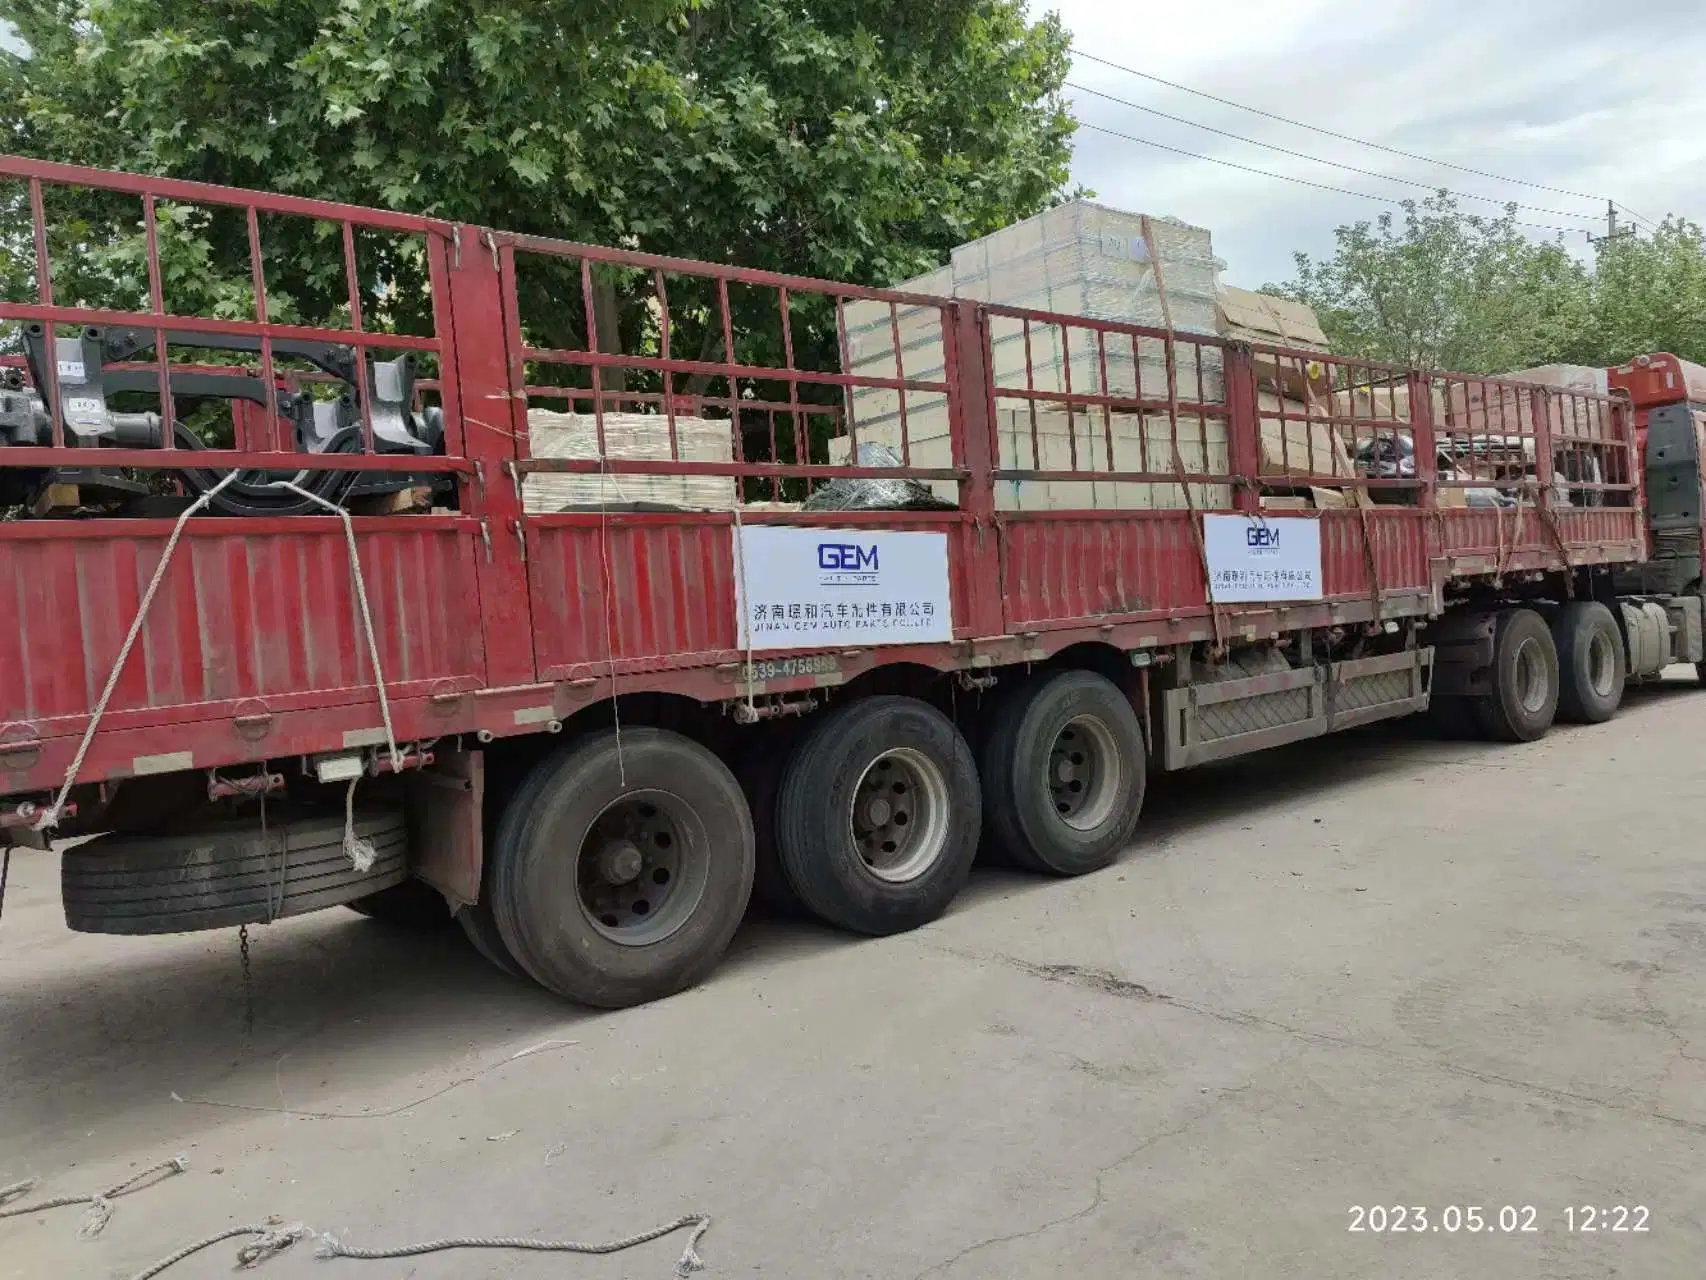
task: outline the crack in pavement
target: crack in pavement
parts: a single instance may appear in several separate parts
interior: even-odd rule
[[[1216,1092],[1207,1105],[1201,1107],[1186,1120],[1169,1128],[1148,1135],[1126,1153],[1095,1171],[1093,1196],[1087,1205],[1025,1230],[986,1238],[974,1242],[947,1258],[918,1273],[913,1280],[920,1280],[945,1272],[967,1257],[984,1249],[1033,1237],[1094,1215],[1105,1203],[1105,1181],[1107,1177],[1157,1144],[1182,1135],[1209,1117],[1229,1099],[1252,1089],[1253,1080],[1240,1085],[1224,1088]]]
[[[1414,1056],[1374,1043],[1305,1028],[1249,1012],[1223,1009],[1163,993],[1105,970],[1071,964],[1041,964],[1000,953],[980,953],[944,947],[928,947],[943,955],[980,964],[998,964],[1043,980],[1071,985],[1103,994],[1177,1009],[1231,1025],[1281,1034],[1305,1044],[1355,1050],[1372,1054],[1413,1070],[1429,1070],[1523,1092],[1555,1102],[1579,1104],[1670,1125],[1692,1133],[1706,1135],[1706,1123],[1645,1107],[1637,1106],[1441,1060]]]

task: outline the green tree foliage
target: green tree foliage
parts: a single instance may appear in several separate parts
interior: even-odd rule
[[[1644,351],[1667,350],[1696,361],[1706,361],[1706,242],[1698,225],[1669,219],[1652,235],[1631,234],[1598,244],[1593,261],[1580,259],[1559,242],[1536,242],[1525,237],[1511,210],[1498,219],[1466,214],[1444,193],[1420,202],[1405,202],[1402,220],[1390,216],[1338,228],[1334,255],[1320,260],[1298,252],[1293,280],[1266,290],[1307,303],[1316,310],[1336,351],[1420,367],[1493,374],[1557,361],[1607,366]]]
[[[1584,362],[1613,364],[1641,352],[1667,351],[1698,363],[1706,363],[1706,236],[1699,225],[1679,218],[1667,218],[1654,233],[1618,237],[1600,244],[1592,280],[1590,316],[1570,354]]]
[[[1535,243],[1524,237],[1511,212],[1498,219],[1462,213],[1453,199],[1443,193],[1419,202],[1405,202],[1402,222],[1385,213],[1376,223],[1361,222],[1337,229],[1335,255],[1318,261],[1303,253],[1294,254],[1296,278],[1269,290],[1307,303],[1315,309],[1336,351],[1413,366],[1492,372],[1542,363],[1571,344],[1586,319],[1591,294],[1585,269],[1559,243]]]
[[[533,233],[859,282],[890,284],[942,261],[950,247],[1045,208],[1067,179],[1073,123],[1061,97],[1069,38],[1054,17],[1029,21],[1023,0],[232,0],[0,0],[0,17],[16,25],[29,56],[0,55],[0,136],[6,149],[47,158],[380,206]],[[245,230],[237,219],[192,207],[172,209],[162,231],[173,310],[236,315],[249,307]],[[341,263],[324,225],[264,227],[274,318],[335,318],[344,302]],[[55,236],[90,262],[86,279],[54,282],[64,295],[145,288],[135,212],[95,198],[55,212]],[[552,347],[580,345],[585,325],[577,272],[540,267],[521,278],[529,334]],[[418,248],[364,243],[363,287],[377,280],[373,305],[421,310]],[[619,318],[628,351],[656,341],[648,278],[600,273],[599,314]],[[677,354],[715,356],[721,347],[706,297],[672,296]],[[833,317],[824,309],[796,317],[798,342],[833,343]],[[741,326],[774,346],[780,325],[755,309]]]

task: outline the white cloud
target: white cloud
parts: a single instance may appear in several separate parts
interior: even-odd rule
[[[1706,214],[1706,82],[1697,74],[1706,43],[1697,0],[1633,0],[1609,18],[1598,0],[1403,0],[1378,6],[1359,0],[1226,0],[1211,6],[1134,4],[1127,0],[1050,0],[1083,50],[1233,100],[1359,138],[1548,186],[1614,198],[1649,216]],[[1336,225],[1371,217],[1422,190],[1279,154],[1079,93],[1074,106],[1079,119],[1196,153],[1390,199],[1389,206],[1255,175],[1081,130],[1073,176],[1109,203],[1156,214],[1172,214],[1211,228],[1231,282],[1252,286],[1289,275],[1291,251],[1330,252]],[[1214,127],[1365,169],[1577,216],[1520,211],[1521,220],[1604,231],[1604,203],[1434,167],[1262,118],[1079,59],[1072,77],[1078,83]],[[1565,242],[1585,248],[1585,235],[1571,235]]]

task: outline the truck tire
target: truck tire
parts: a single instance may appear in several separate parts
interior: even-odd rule
[[[1144,797],[1146,774],[1145,746],[1140,723],[1128,699],[1110,679],[1091,671],[1072,670],[1042,673],[1013,690],[992,717],[979,754],[985,834],[996,851],[1020,867],[1061,876],[1077,876],[1107,866],[1127,844],[1138,821]]]
[[[1501,611],[1495,625],[1492,693],[1474,698],[1471,705],[1476,721],[1488,739],[1513,743],[1534,741],[1544,736],[1554,722],[1559,698],[1559,661],[1552,634],[1543,618],[1531,609],[1518,608]]]
[[[887,695],[862,698],[824,716],[788,762],[777,809],[777,846],[789,882],[809,911],[835,926],[866,935],[887,935],[909,930],[939,917],[967,881],[978,843],[981,811],[980,787],[971,750],[954,724],[934,707],[913,697]]]
[[[391,887],[346,904],[351,911],[394,928],[417,932],[435,932],[449,927],[452,922],[452,914],[442,894],[423,881],[411,878]]]
[[[507,975],[524,981],[528,979],[510,953],[500,934],[488,897],[483,897],[480,901],[460,907],[455,914],[455,920],[468,941],[482,958]]]
[[[675,732],[642,727],[595,732],[555,752],[538,765],[502,813],[491,850],[491,909],[504,945],[521,969],[547,989],[579,1003],[618,1009],[657,999],[696,984],[715,967],[744,915],[753,886],[753,827],[746,800],[732,772],[705,747]]]
[[[220,822],[196,830],[157,836],[104,835],[62,853],[61,861],[62,898],[67,926],[81,932],[140,935],[191,932],[260,923],[361,900],[405,881],[407,830],[401,810],[357,814],[355,833],[373,844],[378,857],[366,872],[356,872],[344,847],[344,819],[342,813],[270,821],[264,835],[258,819]]]
[[[1558,719],[1579,723],[1601,723],[1610,719],[1619,708],[1627,678],[1627,660],[1622,633],[1608,607],[1596,601],[1573,601],[1559,609],[1552,622],[1559,672]]]
[[[753,823],[755,846],[754,897],[770,910],[784,916],[799,916],[805,913],[804,906],[787,878],[776,843],[776,812],[787,753],[795,743],[780,732],[762,734],[744,745],[737,759],[735,771],[748,801]]]

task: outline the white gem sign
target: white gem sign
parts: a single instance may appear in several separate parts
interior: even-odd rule
[[[735,529],[740,647],[757,651],[942,642],[953,640],[947,535],[939,533],[877,531],[857,528],[763,525]]]
[[[1315,601],[1323,598],[1320,521],[1306,518],[1268,518],[1238,515],[1205,515],[1204,536],[1212,600],[1217,603],[1284,601]]]

